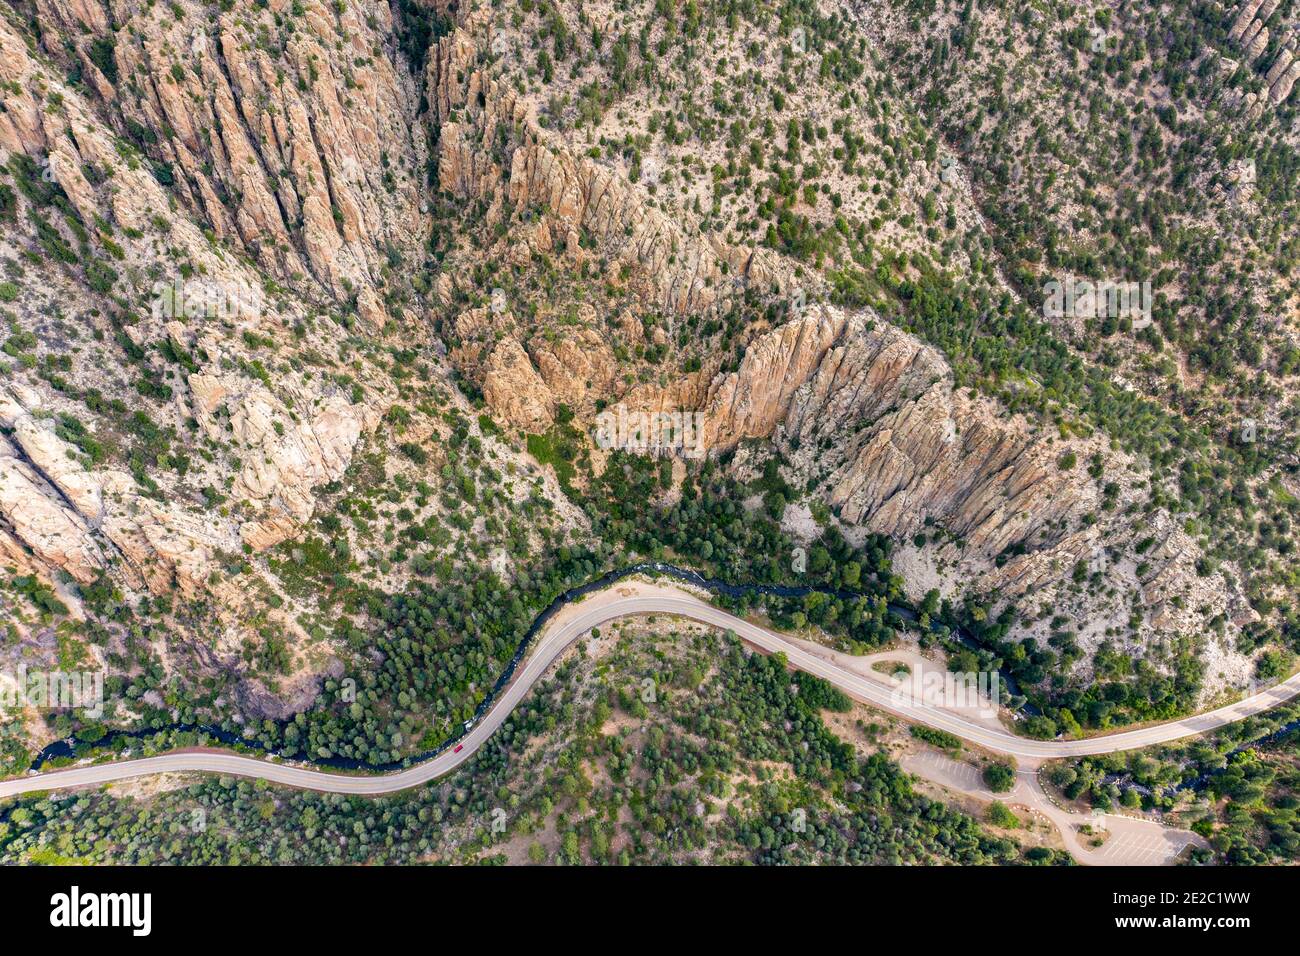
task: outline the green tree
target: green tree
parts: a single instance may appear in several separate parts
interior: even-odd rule
[[[986,785],[995,793],[1005,793],[1011,790],[1015,781],[1015,770],[1010,764],[1002,762],[991,762],[983,769],[983,779]]]

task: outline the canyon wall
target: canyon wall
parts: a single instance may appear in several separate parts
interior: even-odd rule
[[[721,373],[716,366],[660,384],[615,385],[608,397],[634,411],[700,411],[704,446],[718,454],[752,439],[771,440],[789,461],[792,476],[811,485],[846,525],[906,538],[935,527],[961,542],[948,558],[964,588],[1008,597],[1056,600],[1079,563],[1102,568],[1138,595],[1158,630],[1197,630],[1219,613],[1238,626],[1257,618],[1236,584],[1195,575],[1199,546],[1166,513],[1158,512],[1147,530],[1156,540],[1143,563],[1119,567],[1134,545],[1134,531],[1121,509],[1137,501],[1147,476],[1138,463],[1112,450],[1103,438],[1063,437],[966,390],[956,390],[943,355],[871,313],[811,303],[785,322],[752,337],[735,372]],[[577,154],[537,124],[533,104],[494,82],[480,64],[487,41],[472,16],[441,42],[429,65],[430,99],[440,131],[439,168],[442,187],[465,200],[525,205],[538,212],[538,223],[526,241],[575,260],[582,256],[579,235],[633,273],[648,308],[705,316],[746,287],[788,297],[804,284],[793,263],[767,250],[745,251],[691,232],[653,207],[645,191],[595,160]],[[481,312],[456,319],[466,340],[486,324],[494,333],[455,356],[471,379],[477,376],[495,413],[522,431],[548,428],[557,392],[576,379],[591,379],[591,364],[539,363],[525,331]],[[1103,509],[1102,484],[1117,477],[1122,488],[1109,513]],[[1126,616],[1122,594],[1098,618],[1118,622]],[[606,359],[593,350],[602,380],[616,382]],[[1092,477],[1084,464],[1095,454],[1102,462],[1100,479]]]

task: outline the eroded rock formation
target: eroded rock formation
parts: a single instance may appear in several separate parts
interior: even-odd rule
[[[522,344],[514,318],[469,309],[455,321],[462,344],[452,357],[480,382],[494,413],[516,428],[531,432],[549,426],[555,403],[608,389],[607,398],[638,412],[699,411],[703,446],[712,453],[733,449],[748,439],[770,439],[791,462],[795,476],[815,488],[845,523],[905,539],[933,525],[962,541],[958,565],[972,587],[1014,597],[1061,584],[1079,561],[1091,561],[1108,547],[1131,547],[1125,522],[1102,519],[1102,484],[1080,463],[1100,455],[1104,476],[1126,475],[1135,465],[1098,438],[1083,440],[1045,432],[993,402],[953,387],[951,371],[940,353],[871,314],[810,304],[792,318],[750,339],[737,371],[720,374],[715,366],[662,383],[623,387],[611,376],[591,374],[591,362]],[[440,175],[443,187],[467,199],[499,204],[503,197],[542,212],[529,243],[575,256],[582,233],[618,262],[638,270],[642,299],[651,307],[702,315],[746,283],[771,291],[797,288],[793,265],[773,253],[748,254],[689,232],[651,206],[644,191],[593,160],[578,156],[537,126],[530,102],[494,83],[477,65],[480,49],[472,19],[441,41],[429,64],[430,99],[441,128]],[[1173,629],[1198,625],[1197,616],[1172,604],[1200,552],[1192,539],[1167,521],[1157,523],[1159,542],[1136,584],[1159,624]],[[1197,600],[1244,621],[1253,616],[1240,594],[1221,582],[1198,589]]]
[[[1280,0],[1244,0],[1229,30],[1229,38],[1242,50],[1246,63],[1253,63],[1269,48],[1270,32],[1266,23],[1278,8]],[[1295,62],[1296,36],[1292,34],[1286,38],[1285,43],[1264,76],[1268,101],[1275,106],[1288,99],[1300,75],[1300,65]],[[1264,105],[1263,95],[1256,97],[1252,93],[1246,103],[1250,117],[1258,117]]]

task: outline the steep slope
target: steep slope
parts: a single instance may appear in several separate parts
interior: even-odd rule
[[[273,717],[340,703],[317,694],[366,653],[387,601],[423,581],[449,592],[490,573],[525,594],[561,549],[582,547],[586,571],[622,558],[590,534],[598,507],[581,497],[612,451],[597,440],[599,414],[611,409],[699,418],[697,448],[744,481],[775,467],[797,498],[782,516],[806,542],[818,520],[861,542],[874,532],[896,539],[895,565],[918,602],[933,588],[973,615],[1019,611],[1009,636],[1061,650],[1063,683],[1089,682],[1101,657],[1167,673],[1195,653],[1209,694],[1249,678],[1258,646],[1288,635],[1289,445],[1247,458],[1213,436],[1223,410],[1170,399],[1137,351],[1092,348],[1093,328],[1039,320],[1033,269],[1082,205],[1072,200],[1045,211],[1043,232],[1020,234],[991,205],[988,181],[959,138],[927,129],[921,105],[956,123],[962,100],[936,101],[916,76],[901,88],[890,67],[919,56],[889,17],[812,2],[755,5],[642,3],[619,9],[550,2],[518,10],[431,1],[367,7],[302,0],[157,7],[132,0],[34,0],[0,18],[0,147],[6,152],[0,209],[7,362],[0,385],[0,535],[17,638],[55,661],[58,632],[132,688],[110,720],[152,715]],[[1288,428],[1286,333],[1280,326],[1261,351],[1260,431],[1273,437]],[[437,728],[364,710],[356,737],[388,754]],[[961,14],[933,9],[920,36],[939,43]],[[1100,172],[1059,164],[1072,189]],[[669,469],[677,484],[699,466],[692,453]],[[1279,223],[1274,265],[1286,258],[1290,219]],[[1048,253],[1049,264],[1078,270],[1085,260]],[[1289,116],[1286,98],[1262,123]]]
[[[401,268],[408,258],[422,262],[432,220],[420,169],[424,155],[413,82],[385,10],[371,15],[286,4],[225,11],[213,19],[197,4],[158,16],[147,4],[41,4],[30,25],[0,17],[0,144],[5,160],[1,248],[8,337],[0,397],[0,547],[13,574],[6,597],[12,641],[0,654],[5,673],[78,657],[136,684],[143,697],[115,696],[111,720],[202,704],[208,720],[289,714],[313,703],[325,672],[337,673],[345,636],[368,620],[364,606],[328,610],[333,596],[305,588],[300,576],[329,564],[337,582],[361,579],[398,589],[413,575],[412,555],[388,546],[398,529],[419,523],[422,541],[454,505],[415,488],[421,477],[462,490],[490,457],[524,476],[536,468],[474,423],[470,405],[429,365],[440,361],[411,306],[418,274]],[[476,506],[499,517],[491,529],[439,531],[439,547],[459,561],[478,563],[508,539],[503,514],[560,493],[541,477],[498,497],[485,482]],[[370,500],[396,494],[412,503],[379,515]],[[548,533],[552,518],[542,514],[514,538]],[[32,740],[49,740],[40,714],[30,712]],[[400,326],[416,335],[400,347],[383,340]],[[329,510],[354,508],[366,516],[345,525]],[[25,593],[50,594],[29,612]]]
[[[968,390],[958,390],[943,355],[886,323],[872,310],[853,311],[800,301],[819,281],[773,251],[746,254],[708,234],[671,226],[640,189],[592,158],[580,156],[536,122],[536,111],[490,77],[487,17],[477,15],[442,40],[430,68],[436,100],[458,119],[441,127],[439,167],[443,188],[495,210],[507,238],[531,243],[541,233],[573,236],[555,248],[577,267],[598,250],[606,276],[615,266],[648,306],[682,317],[717,317],[746,296],[780,294],[778,312],[797,316],[770,328],[750,322],[734,370],[725,370],[715,354],[695,373],[627,387],[609,375],[609,358],[600,359],[598,379],[614,382],[601,405],[618,403],[635,413],[699,412],[702,449],[724,453],[751,439],[774,439],[773,448],[788,459],[790,475],[831,506],[844,525],[925,542],[915,556],[917,597],[941,564],[943,592],[990,594],[1052,610],[1022,632],[1047,639],[1050,619],[1068,613],[1089,652],[1124,633],[1135,606],[1143,623],[1119,640],[1124,650],[1142,656],[1160,647],[1160,635],[1197,635],[1213,628],[1232,632],[1255,621],[1234,568],[1206,578],[1195,571],[1205,554],[1169,513],[1160,508],[1133,522],[1151,472],[1133,456],[1119,453],[1100,434],[1082,439],[1048,429]],[[487,308],[455,316],[453,357],[503,418],[525,432],[548,428],[565,381],[593,382],[589,369],[538,362],[520,344],[533,334],[513,315]],[[1200,640],[1212,684],[1242,681],[1249,671],[1229,642]],[[527,222],[509,219],[510,208],[530,210]]]

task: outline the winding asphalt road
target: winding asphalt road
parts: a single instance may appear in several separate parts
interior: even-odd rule
[[[335,793],[381,795],[417,786],[450,772],[470,758],[496,730],[567,646],[591,629],[620,618],[651,615],[678,616],[732,631],[747,643],[763,651],[784,653],[793,667],[828,680],[851,697],[908,720],[948,732],[988,750],[1034,763],[1051,758],[1107,753],[1135,749],[1196,735],[1270,709],[1300,693],[1300,674],[1249,698],[1199,715],[1119,733],[1067,741],[1043,741],[1020,738],[1003,729],[977,723],[960,713],[927,704],[900,703],[889,679],[855,673],[846,665],[849,658],[834,652],[815,654],[776,632],[733,616],[684,590],[640,581],[620,583],[563,609],[549,623],[509,685],[482,719],[459,741],[460,746],[419,765],[390,774],[356,775],[325,772],[294,764],[215,751],[191,751],[63,769],[0,782],[0,798],[31,792],[95,785],[163,772],[206,772],[263,779],[288,786]]]

